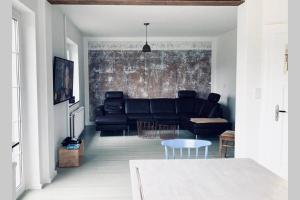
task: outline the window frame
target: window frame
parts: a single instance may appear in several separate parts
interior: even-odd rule
[[[79,61],[79,49],[78,44],[74,42],[74,41],[67,37],[66,36],[65,49],[65,53],[66,57],[68,60],[72,60],[74,62],[73,79],[73,97],[74,95],[75,77],[75,67],[77,68],[78,86],[78,96],[76,96],[75,97],[75,102],[69,104],[69,108],[73,107],[79,104],[80,100],[80,78]],[[74,57],[72,50],[73,47],[76,48],[76,60],[77,58],[76,62],[73,57]],[[76,98],[77,97],[77,100]]]
[[[20,184],[16,186],[15,191],[16,189],[16,197],[18,197],[25,191],[24,170],[24,161],[23,140],[23,112],[22,106],[23,108],[22,93],[22,87],[23,83],[22,74],[22,34],[21,36],[22,24],[21,15],[17,10],[13,8],[12,11],[12,15],[11,19],[16,21],[17,23],[16,27],[17,32],[15,34],[15,39],[17,40],[17,44],[15,45],[17,48],[15,51],[11,50],[12,55],[14,54],[16,55],[17,65],[17,84],[15,87],[12,82],[11,88],[13,93],[13,89],[17,89],[18,99],[18,120],[14,121],[12,117],[11,121],[12,119],[12,125],[13,127],[14,123],[18,123],[18,141],[12,144],[12,157],[14,156],[13,151],[15,148],[19,148],[19,152],[18,157],[19,155],[20,173]],[[12,133],[12,138],[13,136],[13,131]]]

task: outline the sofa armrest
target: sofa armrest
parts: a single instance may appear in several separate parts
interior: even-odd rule
[[[196,116],[199,116],[199,114],[201,111],[201,110],[205,103],[205,100],[200,98],[197,98],[195,102],[194,111],[194,113],[192,113]]]
[[[102,105],[97,107],[96,107],[95,111],[95,115],[96,117],[99,116],[104,116],[105,114],[104,110],[104,106]]]
[[[223,116],[223,112],[221,107],[220,104],[216,104],[212,109],[208,116],[210,118],[222,118]]]

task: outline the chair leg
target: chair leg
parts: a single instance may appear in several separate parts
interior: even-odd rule
[[[130,131],[130,127],[128,125],[127,130],[127,135],[129,136]]]
[[[228,145],[228,141],[226,141],[225,152],[225,153],[224,157],[227,158],[227,153],[228,147],[227,149]]]
[[[208,157],[208,146],[205,146],[205,159],[209,158]]]
[[[223,144],[222,143],[222,138],[220,138],[219,143],[219,157],[222,158],[222,148]]]
[[[173,155],[173,159],[175,159],[175,151],[174,147],[172,151]]]
[[[165,148],[165,159],[168,159],[168,150],[167,146],[163,147]]]

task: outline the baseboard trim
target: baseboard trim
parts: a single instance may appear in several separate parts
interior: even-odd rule
[[[50,180],[49,184],[50,183],[52,183],[54,178],[57,176],[57,170],[54,170],[51,175]]]
[[[95,122],[91,121],[87,121],[89,122],[85,122],[85,126],[94,126],[95,124]]]
[[[25,191],[28,190],[39,190],[43,188],[44,184],[33,184],[35,185],[30,185],[26,187]]]
[[[43,187],[48,184],[51,184],[52,183],[54,178],[56,177],[57,173],[57,172],[55,169],[51,174],[49,178],[47,179],[43,185]]]

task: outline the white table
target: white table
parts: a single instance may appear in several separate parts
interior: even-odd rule
[[[214,123],[227,123],[229,122],[225,119],[221,118],[191,118],[190,121],[197,124],[201,124]]]
[[[131,185],[132,183],[133,200],[142,200],[141,192],[144,200],[288,200],[288,186],[287,181],[279,177],[255,162],[249,159],[217,159],[201,160],[191,159],[189,160],[136,160],[130,161]]]

